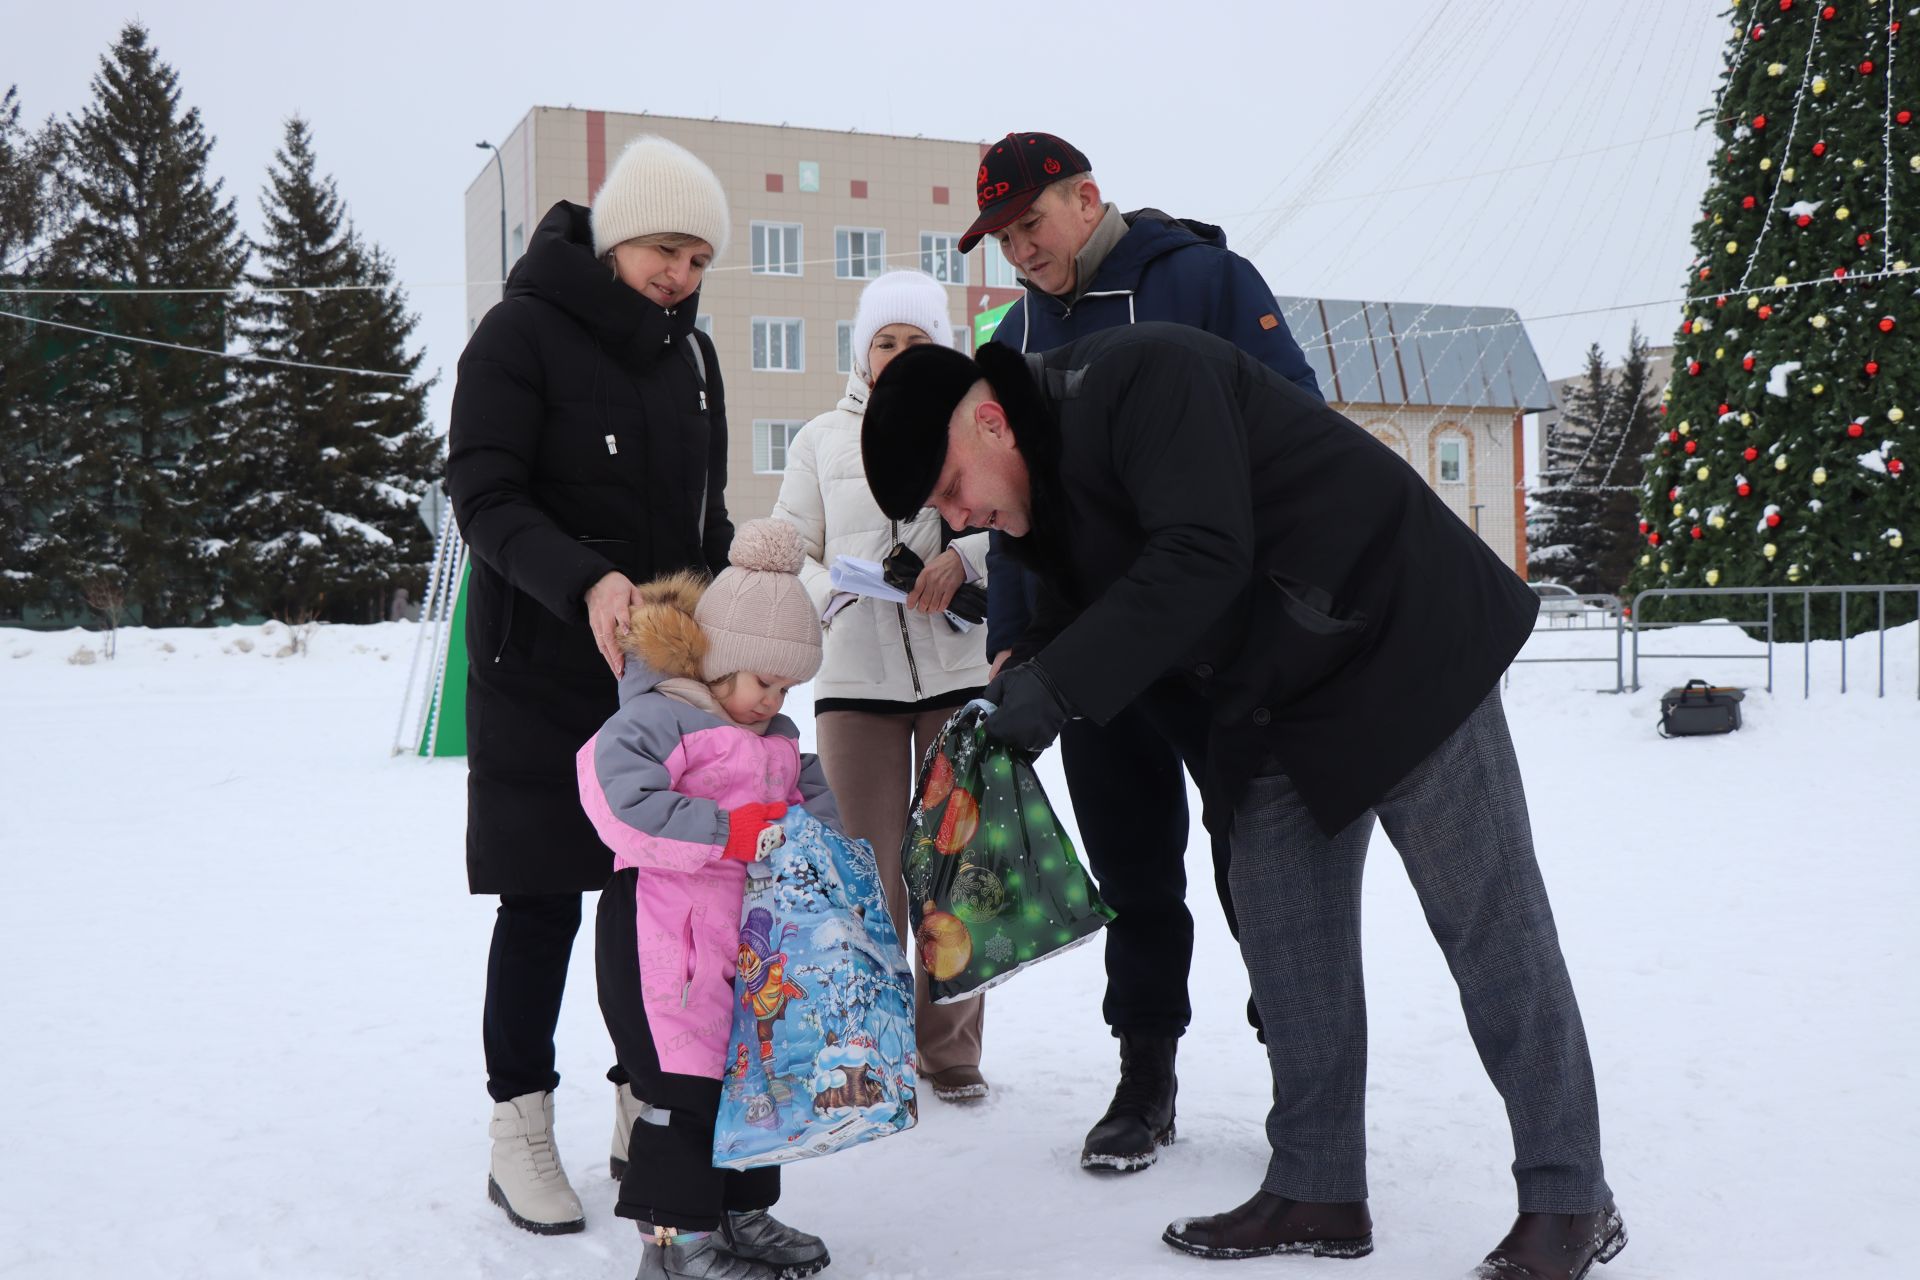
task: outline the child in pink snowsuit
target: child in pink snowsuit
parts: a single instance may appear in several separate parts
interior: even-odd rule
[[[783,522],[760,519],[740,526],[727,568],[710,584],[682,573],[647,585],[630,617],[620,709],[577,754],[581,803],[616,859],[597,914],[596,959],[600,1005],[620,1061],[641,1104],[631,1128],[617,1211],[647,1230],[640,1276],[724,1276],[747,1280],[810,1275],[829,1262],[823,1242],[774,1220],[766,1211],[779,1198],[778,1168],[732,1171],[713,1168],[711,1150],[730,1030],[746,867],[789,806],[798,805],[838,830],[840,817],[815,757],[798,752],[796,725],[778,712],[789,688],[813,678],[822,658],[818,617],[797,575],[805,559],[797,531]]]

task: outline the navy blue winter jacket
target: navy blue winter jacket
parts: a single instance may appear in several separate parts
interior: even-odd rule
[[[1099,331],[1146,321],[1165,321],[1202,329],[1228,340],[1304,390],[1324,400],[1313,371],[1278,310],[1273,293],[1252,263],[1227,249],[1222,229],[1199,221],[1175,219],[1153,208],[1124,214],[1129,230],[1101,263],[1087,290],[1071,306],[1030,286],[1000,321],[993,340],[1025,352],[1050,350]],[[1017,647],[1028,627],[1035,605],[1036,581],[1003,548],[997,532],[989,545],[988,656]]]

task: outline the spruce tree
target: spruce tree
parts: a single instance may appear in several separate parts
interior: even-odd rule
[[[1589,347],[1583,377],[1569,389],[1559,417],[1547,432],[1540,481],[1532,496],[1528,518],[1528,575],[1531,580],[1556,583],[1583,592],[1585,588],[1577,584],[1590,560],[1593,533],[1592,496],[1583,486],[1583,471],[1592,451],[1595,426],[1604,413],[1610,387],[1604,357],[1598,343]]]
[[[405,584],[417,597],[432,551],[432,536],[416,515],[417,504],[439,469],[439,440],[424,428],[425,384],[413,380],[422,355],[407,350],[415,323],[385,255],[355,234],[332,179],[318,174],[308,125],[297,117],[289,120],[261,199],[264,227],[240,327],[254,354],[292,364],[248,363],[231,429],[222,442],[222,486],[230,494],[227,530],[236,601],[292,623],[323,617],[356,621],[380,619],[391,587]],[[369,372],[345,373],[294,365],[316,365]]]
[[[54,389],[48,374],[49,357],[58,349],[60,335],[31,321],[44,308],[41,299],[31,294],[0,293],[0,309],[26,319],[0,319],[0,611],[14,615],[40,603],[45,587],[46,554],[41,532],[57,478],[45,433],[48,426],[43,408]],[[17,287],[33,285],[46,242],[58,227],[62,204],[58,173],[60,130],[52,123],[36,131],[24,125],[17,91],[10,87],[0,98],[0,284]]]
[[[49,409],[49,429],[62,458],[65,491],[47,523],[54,608],[77,614],[94,600],[124,599],[129,619],[155,626],[202,621],[220,602],[217,547],[211,536],[210,444],[218,433],[230,388],[230,363],[219,356],[91,337],[64,350],[50,372],[62,387]],[[116,335],[223,352],[230,342],[229,289],[239,281],[246,253],[233,208],[207,170],[212,144],[197,109],[182,110],[178,76],[156,53],[143,26],[127,25],[92,79],[93,101],[65,124],[68,175],[75,201],[73,224],[51,246],[45,278],[54,285],[91,290],[48,308],[58,319]],[[207,292],[136,292],[190,288]]]
[[[1663,430],[1646,468],[1633,587],[1829,586],[1920,581],[1920,529],[1915,422],[1920,416],[1920,309],[1909,264],[1920,219],[1920,49],[1906,48],[1899,9],[1856,1],[1788,2],[1740,6],[1713,122],[1719,141],[1696,234],[1672,382],[1661,407]],[[1757,600],[1660,601],[1649,617],[1760,616]],[[1839,610],[1824,600],[1813,608],[1816,634],[1835,635]],[[1872,600],[1859,600],[1849,613],[1847,631],[1878,625]],[[1889,625],[1914,617],[1914,596],[1889,599]],[[1789,598],[1783,610],[1796,635],[1801,601]]]

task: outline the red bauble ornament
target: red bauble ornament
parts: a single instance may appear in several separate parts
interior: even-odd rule
[[[1856,244],[1863,248],[1868,246],[1871,242],[1872,236],[1868,233],[1861,233],[1856,238]]]
[[[1666,416],[1669,411],[1669,406],[1665,404],[1661,404],[1659,407],[1659,412],[1662,416]]]
[[[1772,309],[1770,305],[1764,304],[1758,308],[1756,313],[1758,317],[1763,320],[1770,318],[1772,313]]]
[[[1748,195],[1742,199],[1742,209],[1751,210],[1755,208],[1757,203],[1754,196]]]
[[[1695,453],[1697,449],[1697,442],[1689,438],[1683,446],[1683,450],[1686,454],[1691,455]]]
[[[1751,486],[1747,483],[1743,482],[1737,486],[1737,492],[1739,496],[1744,497],[1749,496],[1751,491]]]
[[[1864,433],[1864,425],[1858,421],[1848,424],[1846,431],[1849,438],[1859,439]]]
[[[1677,430],[1670,430],[1668,434],[1668,443],[1677,443],[1680,437]]]
[[[1702,267],[1698,274],[1698,278],[1703,280],[1709,277],[1711,273],[1711,269],[1707,267]]]
[[[1717,415],[1725,417],[1730,411],[1730,406],[1722,402],[1717,409]]]
[[[1888,461],[1887,465],[1889,473],[1893,475],[1900,475],[1903,469],[1903,462],[1898,458],[1893,458]]]
[[[1758,114],[1752,119],[1752,124],[1755,129],[1765,129],[1767,122],[1767,117],[1763,114]]]
[[[1681,328],[1682,335],[1690,335],[1693,330],[1693,325],[1691,320],[1683,321]]]
[[[1679,488],[1676,486],[1669,489],[1668,499],[1670,502],[1678,500],[1679,494]]]
[[[1743,451],[1743,458],[1750,462],[1756,460],[1758,456],[1757,448],[1750,446]]]
[[[1715,298],[1715,306],[1718,308],[1723,308],[1727,302],[1726,296],[1722,295]]]
[[[1755,365],[1755,358],[1750,355],[1743,358],[1742,365],[1743,370],[1750,371],[1754,369]]]
[[[1638,522],[1639,533],[1646,534],[1649,530],[1649,525],[1647,521],[1643,519]]]
[[[1757,24],[1751,28],[1750,35],[1752,40],[1757,41],[1762,39],[1765,33],[1765,29],[1763,25]]]
[[[1768,527],[1778,527],[1781,522],[1781,516],[1777,513],[1768,513],[1765,518],[1765,522]]]
[[[1879,371],[1879,366],[1877,361],[1869,361],[1865,363],[1864,368],[1865,373],[1869,376],[1876,376]]]
[[[1875,64],[1870,60],[1863,60],[1859,65],[1859,70],[1862,75],[1868,75],[1872,74],[1875,68]]]
[[[1784,12],[1792,9],[1793,0],[1779,0],[1779,9]]]
[[[1691,528],[1690,533],[1692,538],[1697,540],[1703,538],[1704,534],[1701,526],[1696,525]]]
[[[1814,143],[1811,149],[1812,153],[1815,157],[1819,157],[1824,156],[1826,149],[1826,144],[1822,141]]]
[[[1660,534],[1656,531],[1648,533],[1648,545],[1658,547],[1660,540]]]
[[[1802,228],[1810,226],[1812,220],[1809,215],[1802,214],[1796,217],[1796,225]]]
[[[1698,360],[1689,362],[1688,369],[1691,376],[1698,376],[1702,370],[1702,365]]]
[[[1905,125],[1910,124],[1912,117],[1911,112],[1907,110],[1902,110],[1896,113],[1895,119],[1898,124]]]
[[[1824,20],[1831,21],[1834,17],[1836,13],[1836,8],[1832,5],[1827,5],[1822,10],[1821,15]]]
[[[1836,279],[1843,279],[1847,274],[1846,268],[1843,267],[1835,268],[1834,275]]]
[[[1884,333],[1890,333],[1895,327],[1896,323],[1894,317],[1890,316],[1883,316],[1878,323],[1879,330]]]

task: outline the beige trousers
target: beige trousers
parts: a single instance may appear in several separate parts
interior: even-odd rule
[[[818,755],[849,835],[872,843],[895,925],[905,935],[911,926],[901,855],[919,763],[954,709],[918,713],[880,714],[856,711],[828,711],[816,716]],[[909,951],[915,953],[917,1057],[920,1071],[930,1075],[958,1066],[979,1066],[985,1000],[983,996],[950,1005],[934,1004],[928,997],[927,979],[909,939]]]

